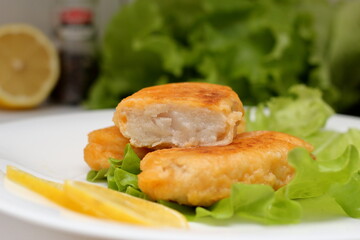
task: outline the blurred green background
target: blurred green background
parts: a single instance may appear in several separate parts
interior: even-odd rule
[[[185,81],[203,81],[231,86],[239,95],[245,105],[253,105],[266,100],[272,97],[285,94],[291,85],[304,84],[322,90],[324,99],[338,112],[360,116],[360,1],[290,0],[174,0],[136,0],[123,5],[107,25],[101,48],[101,72],[91,89],[86,104],[90,109],[115,107],[120,99],[144,87],[162,83]]]

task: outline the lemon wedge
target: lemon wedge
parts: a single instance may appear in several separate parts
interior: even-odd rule
[[[96,185],[82,182],[66,180],[64,186],[64,188],[69,197],[83,205],[83,208],[91,210],[94,214],[102,218],[124,222],[147,226],[160,227],[166,227],[187,228],[188,224],[186,218],[178,212],[174,210],[159,204],[135,197],[129,195]]]
[[[23,24],[8,24],[0,27],[0,107],[14,109],[29,108],[34,107],[42,103],[49,95],[58,80],[59,74],[59,60],[56,49],[51,41],[39,30],[29,25]]]
[[[12,166],[7,166],[6,177],[11,180],[45,197],[51,201],[71,210],[92,216],[105,219],[146,226],[163,227],[188,228],[188,224],[186,218],[181,214],[174,210],[159,204],[135,197],[100,186],[88,183],[76,181],[66,180],[64,184],[50,181],[40,178]]]

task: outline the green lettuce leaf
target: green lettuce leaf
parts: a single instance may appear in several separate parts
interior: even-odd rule
[[[131,144],[127,144],[125,148],[124,154],[124,158],[122,160],[121,169],[125,171],[133,174],[136,175],[140,173],[140,159],[133,150],[130,145]]]
[[[348,113],[360,115],[360,68],[358,67],[360,63],[360,24],[359,26],[360,17],[359,13],[360,9],[360,1],[345,1],[346,3],[343,7],[339,8],[335,15],[333,17],[334,21],[333,28],[333,35],[331,43],[331,47],[329,53],[329,63],[328,65],[332,83],[339,96],[333,103],[338,109],[346,109]]]
[[[360,149],[360,130],[351,128],[346,133],[342,133],[331,131],[323,131],[307,138],[304,139],[310,142],[310,143],[315,144],[316,149],[314,150],[314,154],[316,154],[317,158],[321,160],[331,159],[336,157],[340,155],[349,145],[353,145],[358,149]]]
[[[296,174],[292,181],[283,189],[288,197],[292,199],[296,199],[318,197],[327,193],[332,185],[344,183],[348,181],[352,176],[355,173],[360,169],[360,160],[358,150],[354,147],[350,145],[342,155],[335,159],[326,160],[324,161],[312,159],[306,150],[301,149],[297,149],[291,152],[290,152],[288,161],[296,170]]]
[[[272,97],[285,94],[290,87],[297,84],[305,84],[322,90],[327,100],[337,106],[341,103],[348,106],[358,99],[358,78],[356,61],[352,62],[351,74],[347,74],[345,66],[349,66],[349,59],[345,60],[346,56],[340,55],[343,49],[355,57],[358,51],[352,51],[358,41],[356,34],[344,27],[348,24],[356,25],[356,11],[348,7],[343,11],[343,5],[348,5],[349,1],[305,0],[267,0],[260,1],[238,0],[152,0],[134,0],[122,6],[108,24],[101,47],[101,72],[91,89],[87,103],[89,108],[114,108],[120,99],[144,87],[171,82],[188,81],[196,81],[216,83],[230,86],[237,92],[245,105],[255,105]],[[341,33],[340,37],[331,35],[334,26]],[[342,84],[344,79],[351,79],[351,84]],[[335,20],[333,15],[339,15]],[[335,38],[335,45],[331,42]],[[332,83],[334,77],[336,84]]]
[[[288,133],[289,134],[303,138],[309,136],[323,128],[328,118],[334,114],[333,110],[322,100],[320,91],[315,89],[309,88],[302,85],[297,85],[289,89],[289,96],[273,98],[270,101],[255,108],[249,108],[247,111],[247,124],[246,126],[248,131],[261,130],[270,130]]]
[[[102,169],[98,171],[94,170],[90,170],[87,175],[86,179],[88,180],[86,181],[94,182],[101,181],[105,181],[107,180],[107,176],[106,175],[108,171],[108,169]]]
[[[358,173],[353,174],[352,178],[346,183],[341,185],[342,184],[337,184],[332,187],[330,191],[330,193],[334,198],[336,201],[350,217],[356,218],[360,218],[360,172],[356,172]]]
[[[136,189],[138,189],[138,186],[137,175],[131,173],[124,170],[120,168],[116,168],[114,171],[114,180],[117,187],[117,190],[121,192],[125,192],[128,187],[130,186]]]
[[[269,186],[256,184],[252,185],[240,183],[237,183],[232,186],[230,197],[220,200],[208,209],[200,207],[196,207],[196,217],[199,218],[210,216],[217,219],[225,219],[230,218],[236,215],[246,219],[268,224],[291,223],[298,222],[301,215],[301,209],[299,204],[295,201],[293,201],[288,198],[280,191],[276,192]]]
[[[116,159],[109,159],[110,163],[110,167],[107,174],[108,186],[110,188],[118,191],[125,192],[130,188],[135,190],[139,190],[138,185],[138,181],[137,176],[140,172],[140,160],[129,144],[127,144],[124,151],[124,158],[120,160]],[[130,190],[128,192],[135,192]]]

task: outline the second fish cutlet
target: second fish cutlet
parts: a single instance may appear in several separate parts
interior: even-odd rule
[[[88,142],[83,151],[85,161],[91,169],[96,170],[105,169],[110,167],[109,158],[113,158],[122,159],[124,156],[124,151],[125,147],[130,141],[122,135],[119,130],[116,126],[111,126],[92,131],[88,135]],[[136,153],[141,159],[147,152],[148,154],[149,150],[144,148],[140,148],[132,147]]]
[[[114,114],[113,121],[119,128],[124,136],[128,138],[133,146],[140,147],[145,147],[158,149],[172,147],[185,147],[208,146],[226,145],[231,143],[238,130],[243,131],[244,125],[244,111],[242,103],[236,93],[230,87],[215,84],[188,82],[183,83],[177,83],[167,84],[145,88],[122,100],[118,105]]]
[[[238,135],[231,144],[224,146],[203,147],[191,148],[177,148],[158,150],[147,154],[141,162],[141,168],[142,172],[138,175],[138,183],[141,190],[155,200],[167,200],[177,202],[181,204],[197,206],[209,206],[217,201],[229,196],[232,184],[238,182],[253,184],[265,184],[277,189],[285,185],[293,178],[295,170],[288,163],[287,158],[289,151],[297,147],[302,147],[308,150],[309,154],[313,149],[311,145],[300,139],[284,133],[269,131],[256,131],[243,133]]]

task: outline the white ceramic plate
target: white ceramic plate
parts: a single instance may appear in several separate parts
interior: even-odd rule
[[[83,216],[63,209],[45,200],[37,195],[18,186],[5,179],[0,171],[0,212],[34,223],[44,227],[94,237],[121,239],[229,239],[274,239],[278,240],[289,239],[359,239],[360,235],[360,219],[338,217],[317,221],[310,221],[295,225],[275,226],[265,226],[246,222],[240,223],[230,223],[226,221],[216,226],[197,223],[190,223],[190,230],[162,229],[152,229],[105,221]],[[88,169],[83,160],[83,155],[82,151],[87,141],[87,134],[92,130],[112,125],[111,118],[114,111],[102,110],[37,118],[9,123],[0,124],[0,170],[5,173],[6,165],[13,165],[47,179],[61,182],[66,179],[84,180]],[[360,128],[360,118],[337,115],[328,121],[328,128],[345,131],[350,127]]]

